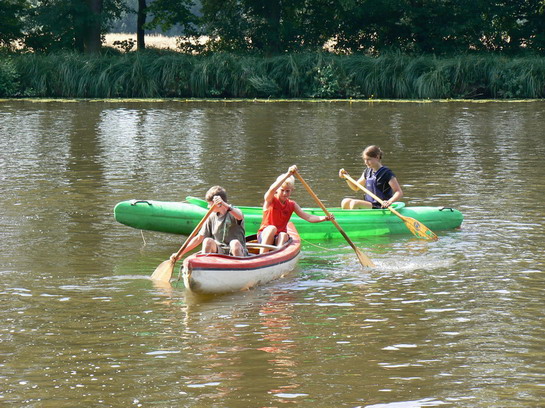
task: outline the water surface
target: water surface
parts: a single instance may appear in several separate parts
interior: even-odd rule
[[[544,102],[310,103],[90,101],[64,102],[0,101],[0,282],[1,316],[0,404],[34,407],[110,406],[211,407],[427,407],[432,406],[477,407],[504,406],[540,407],[545,396],[544,269],[544,219],[540,202],[545,191]],[[379,144],[385,152],[384,163],[394,170],[404,190],[406,205],[443,205],[460,209],[466,218],[460,231],[440,232],[437,243],[422,242],[409,235],[360,240],[355,243],[378,265],[376,269],[363,271],[351,248],[342,240],[304,244],[303,256],[292,276],[249,292],[197,299],[180,288],[167,289],[155,286],[148,278],[156,266],[179,248],[183,237],[135,230],[114,222],[113,205],[127,199],[181,200],[187,195],[202,196],[211,185],[224,185],[234,205],[258,205],[269,185],[293,163],[327,206],[336,206],[350,191],[336,173],[343,167],[355,178],[364,168],[359,154],[369,144]],[[315,206],[299,183],[293,196],[302,206]]]

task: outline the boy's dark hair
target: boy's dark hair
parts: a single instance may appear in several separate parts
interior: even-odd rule
[[[213,201],[213,197],[215,196],[219,196],[221,197],[223,201],[228,202],[227,198],[227,194],[224,188],[220,186],[212,186],[207,192],[205,196],[206,201],[209,202]]]

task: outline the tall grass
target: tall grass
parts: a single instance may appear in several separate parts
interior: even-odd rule
[[[14,64],[11,58],[7,57],[1,58],[0,56],[0,97],[8,97],[16,93],[19,86],[19,78]]]
[[[134,97],[145,98],[172,97],[241,98],[390,98],[415,99],[464,98],[545,98],[545,57],[508,58],[496,55],[460,55],[455,57],[411,56],[395,53],[374,57],[359,55],[344,56],[325,53],[296,53],[267,58],[258,56],[221,53],[206,55],[189,55],[166,51],[147,51],[111,55],[89,56],[73,53],[62,53],[47,55],[28,54],[24,55],[0,56],[0,78],[2,69],[18,80],[16,86],[4,86],[4,96],[18,96],[96,98]]]

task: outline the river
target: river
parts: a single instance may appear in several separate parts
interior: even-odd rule
[[[0,283],[1,315],[0,404],[27,407],[325,407],[541,407],[545,398],[545,331],[543,326],[545,294],[545,218],[540,206],[545,188],[545,101],[510,102],[427,102],[105,101],[66,101],[0,100]],[[337,206],[350,191],[336,173],[343,167],[356,179],[364,168],[360,153],[368,144],[378,144],[385,152],[383,163],[394,170],[404,191],[406,205],[436,205],[458,208],[465,216],[461,230],[438,232],[438,242],[427,242],[405,235],[360,240],[355,243],[378,267],[364,270],[345,241],[304,242],[302,259],[293,275],[251,291],[202,299],[190,295],[181,288],[164,289],[147,279],[157,265],[180,247],[183,237],[131,229],[113,219],[113,205],[125,199],[183,200],[188,194],[201,197],[211,185],[224,185],[234,205],[259,205],[268,186],[294,163],[327,207]],[[292,197],[303,206],[316,206],[299,182]]]

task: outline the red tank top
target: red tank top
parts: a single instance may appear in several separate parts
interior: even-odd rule
[[[287,225],[294,210],[295,206],[295,202],[288,199],[283,205],[280,201],[276,196],[274,196],[271,204],[263,214],[263,219],[260,227],[258,233],[268,226],[273,225],[278,229],[277,233],[283,232],[287,232]]]

